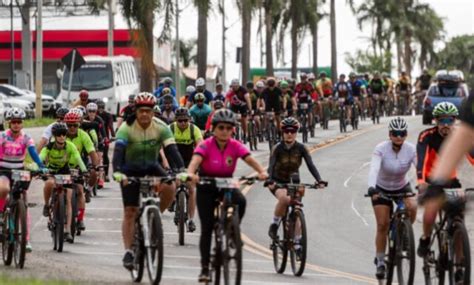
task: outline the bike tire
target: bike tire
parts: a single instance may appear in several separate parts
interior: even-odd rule
[[[415,253],[415,242],[414,238],[413,229],[411,223],[407,218],[400,223],[398,228],[398,232],[396,236],[396,244],[397,250],[396,261],[398,284],[403,285],[405,284],[412,285],[414,281],[416,256]],[[405,258],[407,260],[408,270],[408,276],[403,270],[405,266],[404,262]]]
[[[55,211],[55,236],[57,248],[56,247],[57,252],[61,252],[63,251],[64,239],[64,228],[66,221],[65,217],[66,215],[65,200],[66,198],[63,191],[58,196],[57,203]]]
[[[150,246],[146,247],[146,259],[147,269],[150,281],[151,284],[156,285],[160,283],[162,274],[163,264],[163,232],[161,219],[159,211],[157,208],[151,208],[148,212],[147,221],[149,229],[148,231],[149,237]]]
[[[248,137],[247,139],[249,143],[250,150],[255,150],[253,142],[253,139],[255,135],[254,130],[254,125],[252,119],[250,119],[248,123]]]
[[[178,207],[177,211],[178,219],[178,229],[179,241],[179,245],[184,245],[185,241],[185,233],[186,213],[186,195],[184,191],[180,191],[178,195],[178,204],[177,202]]]
[[[280,221],[277,233],[278,240],[273,240],[271,246],[273,253],[273,260],[275,271],[280,274],[284,273],[287,264],[288,254],[288,234],[286,230],[286,219],[285,217]]]
[[[447,255],[446,251],[447,247],[443,245],[445,241],[443,239],[443,235],[438,231],[439,227],[436,223],[434,226],[433,232],[439,232],[436,236],[436,241],[433,242],[431,250],[431,256],[425,258],[423,266],[423,270],[425,282],[426,285],[444,285],[445,281],[445,277],[447,261]],[[428,258],[432,258],[434,262],[429,262]],[[432,247],[436,244],[436,248]]]
[[[225,245],[223,262],[224,284],[228,285],[235,284],[240,284],[242,275],[242,244],[240,232],[240,223],[239,218],[237,214],[238,211],[234,211],[234,213],[231,217],[227,218],[225,236],[226,236],[225,240],[226,244]],[[233,260],[235,264],[234,278],[231,278],[231,264]]]
[[[392,284],[393,277],[394,273],[394,269],[396,262],[396,250],[393,246],[389,246],[392,242],[390,239],[390,235],[391,237],[393,232],[389,231],[389,237],[388,235],[387,245],[389,245],[388,249],[388,256],[387,254],[388,259],[386,263],[387,270],[386,277],[386,284],[388,285]]]
[[[77,198],[76,194],[77,189],[73,188],[72,191],[71,202],[72,206],[72,210],[71,229],[71,235],[73,240],[72,243],[74,243],[76,234],[79,236],[81,233],[79,229],[78,231],[77,222],[78,213]]]
[[[15,235],[14,249],[13,253],[15,266],[21,269],[24,267],[26,251],[26,245],[27,227],[26,206],[24,200],[20,199],[16,202],[15,211],[15,223],[14,221],[15,227],[15,232],[14,237]]]
[[[296,210],[293,214],[291,225],[292,228],[291,233],[291,239],[294,240],[295,236],[295,232],[297,221],[299,220],[301,227],[301,238],[300,242],[301,250],[301,256],[298,262],[297,257],[296,251],[294,245],[290,248],[290,258],[292,270],[295,276],[302,276],[305,268],[307,251],[307,238],[306,225],[304,215],[301,210]]]
[[[2,230],[2,234],[4,238],[4,240],[2,244],[2,256],[5,267],[11,265],[13,257],[13,245],[10,240],[11,236],[8,221],[9,223],[9,215],[11,215],[6,213],[8,212],[5,212],[4,217],[4,225]]]
[[[145,250],[142,235],[140,231],[141,226],[137,221],[135,224],[135,228],[134,241],[131,249],[134,253],[135,258],[134,261],[134,268],[130,271],[133,282],[138,283],[142,281],[145,265]]]
[[[471,266],[470,245],[469,240],[469,236],[467,230],[463,221],[459,220],[452,225],[451,243],[449,242],[451,256],[449,258],[449,270],[448,268],[449,276],[449,285],[460,284],[455,280],[455,276],[458,270],[454,270],[462,267],[462,275],[463,277],[461,283],[462,284],[470,284]],[[457,260],[456,252],[458,251],[454,244],[462,244],[461,264]],[[459,243],[459,237],[462,240]]]
[[[305,116],[303,116],[299,119],[301,120],[301,125],[302,139],[303,143],[307,143],[308,138],[307,125],[307,121]]]
[[[219,285],[221,280],[221,267],[223,267],[223,254],[222,245],[223,233],[222,228],[219,223],[215,228],[214,233],[215,243],[214,252],[214,256],[212,260],[211,258],[211,265],[213,272],[214,273],[210,276],[213,276],[214,280],[213,281],[214,285]]]
[[[271,124],[270,122],[270,126],[268,132],[269,132],[268,136],[269,150],[271,151],[275,142],[275,127],[272,122]]]

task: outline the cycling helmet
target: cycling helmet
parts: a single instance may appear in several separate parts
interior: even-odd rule
[[[308,76],[308,80],[314,80],[315,78],[315,77],[314,73],[309,73]]]
[[[172,78],[168,77],[166,77],[163,79],[163,83],[166,84],[171,85],[173,82]]]
[[[56,113],[56,117],[59,118],[63,118],[69,111],[69,109],[65,107],[59,107],[61,108],[57,109]]]
[[[254,88],[254,84],[253,81],[248,81],[246,84],[246,88],[249,89],[253,89]]]
[[[82,115],[80,112],[81,111],[72,110],[70,111],[65,115],[64,120],[65,123],[77,123],[81,121]]]
[[[235,126],[236,122],[235,116],[233,112],[230,110],[224,109],[220,109],[216,111],[215,112],[212,118],[212,125],[215,126],[219,123],[227,123]]]
[[[222,83],[217,83],[216,86],[217,89],[219,87],[222,88],[224,87]]]
[[[215,102],[214,100],[214,105],[213,105],[215,110],[216,110],[220,109],[224,107],[224,102],[220,100],[216,100]]]
[[[294,130],[298,130],[299,128],[299,123],[295,118],[291,117],[288,117],[283,120],[282,121],[280,127],[282,131],[291,129]]]
[[[163,96],[169,94],[171,94],[171,89],[166,87],[162,89],[161,94]]]
[[[82,117],[86,112],[86,108],[83,106],[81,105],[74,108],[75,109],[79,112],[80,112],[80,116]]]
[[[98,102],[97,100],[97,104],[96,102],[98,108],[100,109],[104,109],[105,107],[105,102],[100,100]]]
[[[440,102],[442,103],[438,103],[434,108],[432,113],[434,117],[445,116],[452,116],[457,117],[459,114],[459,112],[456,106],[453,104],[449,102]]]
[[[195,92],[196,88],[194,86],[190,85],[186,87],[186,93],[192,94],[191,93]]]
[[[92,103],[87,104],[86,108],[88,112],[96,112],[98,108],[98,107],[96,103],[90,102]]]
[[[160,105],[155,105],[153,108],[154,113],[157,114],[161,114],[161,110],[159,106]]]
[[[231,87],[237,86],[240,86],[240,81],[237,79],[232,79],[231,81],[231,85],[230,83]]]
[[[347,76],[343,73],[342,72],[339,76],[339,78],[344,78]]]
[[[269,77],[267,80],[267,85],[271,87],[275,85],[276,84],[276,80],[272,77]]]
[[[171,94],[168,94],[162,97],[162,99],[163,103],[165,104],[169,103],[173,103],[173,98]]]
[[[175,112],[175,116],[176,118],[180,118],[184,117],[186,118],[190,118],[190,115],[188,109],[185,107],[182,107],[178,108]]]
[[[53,124],[52,128],[52,132],[53,136],[66,135],[68,130],[67,125],[65,123],[61,123],[57,122],[58,123]]]
[[[132,94],[130,95],[129,95],[128,99],[129,103],[130,101],[134,101],[136,96],[137,95]]]
[[[289,85],[287,81],[286,80],[282,80],[281,82],[280,80],[280,87],[283,88],[288,88]]]
[[[303,71],[300,75],[300,78],[307,78],[308,77],[306,73],[304,72]]]
[[[350,78],[352,78],[356,77],[356,74],[354,72],[350,72],[349,75]]]
[[[195,83],[195,86],[198,87],[204,87],[206,83],[205,84],[205,79],[201,77],[197,79]]]
[[[256,83],[256,87],[259,88],[265,88],[265,83],[261,80],[260,80]]]
[[[84,89],[80,91],[79,94],[80,99],[88,99],[89,95],[88,91]]]
[[[194,100],[195,102],[200,101],[204,101],[205,99],[205,95],[202,93],[198,93],[194,96]]]
[[[6,114],[5,117],[6,120],[19,119],[24,120],[22,119],[26,119],[26,113],[21,109],[16,107],[12,107],[14,108],[9,109]]]
[[[408,129],[408,125],[406,121],[401,117],[397,117],[393,119],[392,119],[389,124],[389,131],[405,131]]]
[[[325,71],[322,71],[322,73],[321,71],[319,75],[320,77],[327,76],[327,73]]]
[[[150,93],[146,92],[140,92],[135,98],[135,104],[137,108],[143,107],[147,107],[152,108],[155,106],[156,100],[154,96]]]

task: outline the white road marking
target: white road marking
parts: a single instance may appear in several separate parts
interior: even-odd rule
[[[345,188],[348,188],[348,184],[352,177],[365,167],[370,164],[370,161],[362,164],[358,169],[354,170],[352,174],[345,180],[343,185],[344,185]],[[351,208],[360,219],[361,219],[365,226],[369,226],[368,222],[366,220],[360,213],[355,206],[354,202],[354,198],[352,196],[351,204]]]
[[[354,204],[354,202],[352,199],[351,203],[351,207],[352,209],[356,214],[362,221],[365,225],[366,226],[368,227],[369,225],[367,221],[365,219],[359,212],[356,208]]]

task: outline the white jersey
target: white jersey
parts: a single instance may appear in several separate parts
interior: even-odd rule
[[[57,122],[53,122],[55,123],[52,123],[46,127],[42,135],[42,138],[44,138],[48,140],[49,141],[52,136],[52,126]]]
[[[412,165],[416,166],[416,149],[414,145],[408,142],[404,142],[399,152],[395,152],[392,147],[392,141],[386,141],[377,145],[372,155],[371,164],[368,181],[369,187],[374,187],[378,186],[386,190],[393,191],[402,189],[408,182],[406,175]]]

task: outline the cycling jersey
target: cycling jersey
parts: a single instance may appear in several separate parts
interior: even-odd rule
[[[439,134],[438,128],[436,126],[425,130],[421,132],[418,139],[417,148],[417,175],[418,183],[423,183],[428,182],[428,184],[430,180],[429,178],[438,158],[438,153],[445,138]],[[455,185],[459,183],[456,177],[456,171],[454,170],[451,174],[450,178],[451,180],[451,184]]]
[[[174,135],[177,146],[186,166],[190,163],[194,150],[195,146],[198,141],[202,140],[202,135],[200,129],[195,125],[191,123],[189,125],[185,130],[182,130],[178,127],[176,121],[169,126],[171,130]]]
[[[43,131],[42,138],[45,138],[48,142],[52,136],[52,126],[57,123],[56,122],[54,122],[50,124],[45,128],[45,130]]]
[[[318,87],[318,89],[320,89],[325,97],[332,95],[333,90],[333,86],[332,81],[328,78],[324,79],[319,79],[316,84]]]
[[[384,84],[382,79],[371,79],[369,83],[369,87],[371,91],[372,94],[379,94],[379,95],[383,93],[383,90]]]
[[[206,122],[209,115],[212,111],[208,104],[204,104],[200,107],[196,104],[195,104],[190,108],[189,112],[193,120],[194,124],[195,124],[202,130],[206,129],[205,128]]]
[[[230,139],[223,150],[220,149],[216,140],[215,137],[211,137],[200,143],[195,149],[194,154],[203,157],[199,172],[201,176],[220,177],[232,177],[235,170],[238,158],[244,159],[250,155],[250,151],[240,142],[234,139]]]
[[[245,96],[248,92],[247,91],[244,87],[240,86],[237,91],[235,91],[232,89],[229,90],[226,95],[226,99],[229,101],[232,106],[243,106],[247,105],[247,100],[246,102]]]
[[[67,141],[69,141],[73,143],[76,147],[80,154],[85,153],[85,154],[89,154],[94,151],[95,151],[94,145],[90,137],[84,130],[80,129],[78,129],[78,131],[75,137],[71,138],[70,136],[67,136]]]
[[[24,167],[24,161],[27,151],[34,160],[40,167],[44,167],[36,152],[34,143],[33,139],[22,131],[19,133],[18,137],[14,138],[10,128],[0,134],[0,168],[15,169],[20,169]]]
[[[80,129],[84,130],[89,136],[94,144],[94,145],[97,149],[99,144],[99,139],[97,131],[98,126],[95,122],[83,121],[82,125],[81,123]]]
[[[128,105],[122,108],[119,113],[119,117],[122,117],[125,122],[131,115],[135,114],[135,107],[133,103],[132,105]]]
[[[388,92],[388,90],[392,90],[393,88],[394,82],[393,80],[389,78],[386,78],[382,81],[384,81],[384,91]]]
[[[400,91],[408,91],[409,88],[411,84],[411,81],[409,77],[401,77],[399,80],[398,84],[400,89]]]
[[[431,82],[431,75],[427,74],[422,74],[418,79],[420,83],[420,86],[421,90],[428,90],[430,86]]]
[[[360,97],[362,94],[361,90],[363,89],[361,88],[365,88],[363,82],[361,80],[357,79],[356,80],[350,81],[351,88],[352,92],[352,95],[355,97]]]
[[[170,124],[175,121],[175,113],[172,109],[168,111],[169,110],[160,109],[163,110],[161,115],[161,119],[165,121],[165,123]]]
[[[249,96],[251,101],[252,109],[255,110],[257,109],[257,101],[259,98],[259,96],[255,90],[253,90],[249,92]]]
[[[345,82],[337,82],[335,86],[334,85],[334,90],[333,94],[335,94],[338,96],[336,97],[348,98],[352,97],[352,95],[351,84],[347,82],[343,81]]]
[[[460,111],[460,115],[459,119],[473,128],[474,128],[474,91],[471,91],[470,95],[469,96],[462,105]]]
[[[211,104],[209,103],[213,100],[213,96],[211,92],[206,89],[202,92],[200,92],[196,91],[192,93],[188,99],[188,101],[192,102],[194,105],[194,98],[197,93],[203,93],[205,97],[205,104]]]
[[[295,92],[296,96],[297,96],[304,91],[306,91],[306,93],[311,95],[313,93],[314,89],[312,84],[308,82],[301,82],[297,84],[295,88]]]
[[[225,100],[225,95],[222,93],[218,93],[220,94],[215,93],[213,96],[213,101],[220,101],[224,102]]]
[[[310,156],[309,152],[302,143],[296,142],[289,147],[283,142],[279,142],[273,149],[271,154],[269,167],[268,168],[269,178],[280,183],[289,183],[291,174],[298,172],[302,162],[302,159],[304,159],[309,170],[316,181],[321,181],[320,175]]]
[[[115,137],[115,132],[113,126],[113,118],[112,114],[106,111],[102,111],[101,113],[100,110],[97,114],[103,121],[104,122],[104,126],[106,138]]]
[[[73,143],[69,141],[65,141],[65,145],[63,149],[57,149],[54,142],[50,142],[45,148],[43,148],[40,154],[40,157],[42,161],[46,162],[46,166],[50,169],[54,171],[58,171],[66,169],[70,167],[74,167],[78,165],[81,171],[85,172],[87,169],[85,165],[80,156],[79,152]]]
[[[408,183],[406,175],[412,165],[415,166],[416,158],[416,153],[415,146],[408,142],[404,142],[398,152],[395,152],[391,141],[384,141],[376,146],[372,156],[368,182],[369,187],[372,187],[376,188],[376,186],[388,191],[395,191],[404,188]]]
[[[264,100],[265,104],[265,111],[267,112],[271,112],[273,111],[278,113],[281,109],[281,101],[283,100],[282,95],[282,91],[279,87],[274,87],[273,90],[269,88],[265,88],[262,93],[261,98]]]

